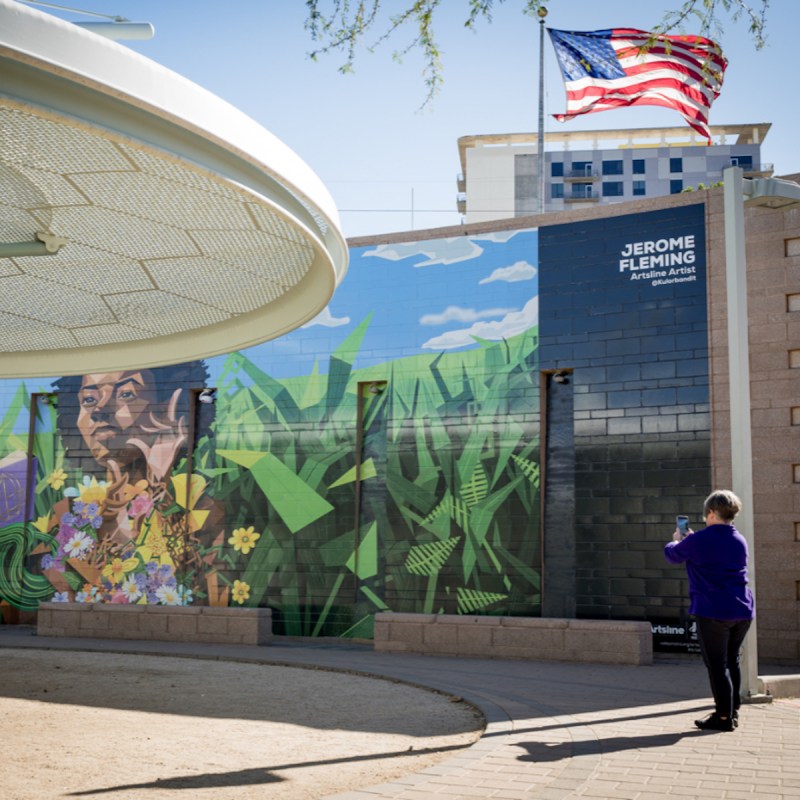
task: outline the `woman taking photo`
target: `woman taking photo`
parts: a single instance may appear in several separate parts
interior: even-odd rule
[[[741,509],[741,501],[732,491],[716,490],[705,500],[703,514],[706,527],[696,532],[691,530],[683,537],[678,529],[664,549],[665,558],[672,563],[686,563],[689,582],[690,602],[689,614],[695,615],[700,648],[708,673],[716,710],[710,716],[694,723],[702,730],[731,731],[738,726],[738,712],[741,700],[740,649],[754,616],[754,601],[747,577],[748,550],[746,540],[734,527],[733,520]]]

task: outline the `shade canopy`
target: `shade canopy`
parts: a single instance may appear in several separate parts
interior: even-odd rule
[[[0,0],[0,377],[49,376],[156,366],[229,352],[274,338],[307,322],[325,307],[347,267],[347,249],[332,199],[319,179],[293,151],[241,111],[181,76],[112,41],[11,0]]]

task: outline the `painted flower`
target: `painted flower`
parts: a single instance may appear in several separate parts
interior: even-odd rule
[[[49,533],[51,526],[51,518],[48,514],[48,516],[40,516],[33,524],[34,528],[38,530],[43,533]]]
[[[149,514],[154,506],[154,502],[152,498],[144,494],[141,494],[136,496],[130,504],[128,510],[128,515],[133,518]]]
[[[130,603],[136,602],[142,596],[142,590],[135,576],[130,576],[122,583],[121,591],[127,598]]]
[[[250,596],[250,585],[244,581],[235,580],[233,585],[232,598],[236,603],[243,604]]]
[[[63,487],[67,479],[67,474],[63,469],[57,468],[52,471],[48,477],[47,480],[48,485],[54,490],[58,491]]]
[[[249,554],[250,550],[254,547],[261,534],[254,531],[254,526],[246,528],[239,528],[233,531],[232,536],[228,539],[228,543],[232,545],[237,552],[241,552],[245,555]]]
[[[191,604],[193,599],[193,593],[192,589],[181,585],[177,586],[177,591],[181,601],[181,605],[187,606]]]
[[[113,585],[118,584],[123,580],[126,574],[136,568],[140,564],[137,558],[128,558],[124,560],[115,557],[111,562],[104,567],[102,571],[102,577],[111,578]]]
[[[67,541],[63,547],[65,553],[68,557],[73,558],[82,559],[92,548],[94,543],[92,539],[79,531],[74,531],[72,536]]]
[[[56,592],[51,599],[51,602],[65,603],[69,602],[69,595],[66,591],[64,592]]]
[[[79,497],[81,502],[86,503],[96,503],[101,504],[105,499],[108,485],[105,481],[99,482],[94,477],[84,476],[81,484],[76,488],[70,487],[64,491],[64,495],[68,497]]]
[[[163,605],[174,606],[181,605],[181,598],[176,586],[174,589],[165,585],[159,587],[156,591],[156,597],[158,598],[158,602]]]

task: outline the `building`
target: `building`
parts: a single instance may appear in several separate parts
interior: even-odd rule
[[[76,377],[36,382],[0,382],[0,611],[6,621],[34,613],[40,601],[271,608],[276,634],[369,638],[375,611],[648,620],[663,650],[692,650],[685,571],[666,563],[661,550],[681,513],[697,528],[705,495],[731,483],[723,200],[718,188],[552,214],[350,240],[351,270],[324,314],[299,330],[254,348],[193,364],[108,376],[108,387]],[[800,210],[746,209],[754,481],[755,563],[760,658],[797,664],[800,655]]]
[[[458,142],[462,174],[458,182],[458,208],[467,224],[547,212],[569,210],[581,205],[602,205],[673,194],[721,181],[723,168],[733,165],[742,167],[746,177],[771,176],[772,164],[762,162],[761,145],[770,128],[770,123],[710,126],[715,143],[709,146],[687,127],[549,132],[545,134],[544,207],[540,209],[537,147],[535,134],[497,134],[461,137]]]

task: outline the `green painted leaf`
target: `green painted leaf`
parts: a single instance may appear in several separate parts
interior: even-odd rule
[[[357,549],[358,560],[357,569],[357,577],[363,581],[376,576],[378,572],[378,547],[377,522],[372,522],[361,540]],[[346,567],[352,572],[356,573],[356,552],[353,552],[347,562]]]
[[[295,533],[333,510],[333,506],[318,494],[276,457],[270,453],[259,453],[243,451],[219,451],[222,457],[249,468],[259,487],[281,517],[291,532]]]
[[[412,546],[407,557],[405,564],[406,571],[416,575],[427,576],[436,575],[454,550],[461,537],[454,537],[442,542],[433,542]]]
[[[481,463],[476,464],[471,477],[461,488],[461,496],[468,508],[472,507],[484,499],[488,493],[488,480],[484,469]]]
[[[365,480],[371,478],[377,477],[377,471],[373,459],[369,458],[361,464],[360,473],[360,479]],[[354,466],[328,487],[333,488],[355,482],[356,478],[356,467]]]
[[[512,455],[512,459],[532,484],[534,487],[538,488],[540,484],[540,465],[536,462],[521,457],[516,455]]]
[[[507,599],[509,595],[477,591],[461,587],[457,587],[457,610],[459,614],[469,614],[487,607],[497,602]]]

